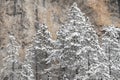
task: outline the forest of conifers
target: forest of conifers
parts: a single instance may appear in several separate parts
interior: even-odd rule
[[[98,36],[94,28],[95,26],[91,24],[88,17],[85,16],[78,7],[76,3],[73,3],[73,4],[68,11],[67,18],[66,22],[63,24],[61,24],[61,26],[57,33],[57,38],[58,39],[54,40],[51,38],[51,34],[48,29],[46,25],[42,23],[37,23],[36,26],[37,29],[32,41],[33,41],[31,45],[27,48],[26,52],[25,59],[22,63],[19,58],[19,50],[21,46],[20,45],[17,41],[12,31],[9,34],[9,42],[7,45],[6,49],[6,53],[3,53],[5,57],[3,59],[3,68],[1,69],[0,76],[0,80],[120,80],[120,29],[111,24],[110,26],[106,26],[102,29],[103,35],[102,33],[101,38],[98,38]]]

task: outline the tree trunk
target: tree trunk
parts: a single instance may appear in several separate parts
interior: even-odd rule
[[[14,69],[15,71],[14,66],[15,63],[13,61],[12,66],[12,71],[11,78],[12,76],[11,80],[14,80]]]
[[[38,62],[36,54],[35,57],[36,55],[35,60],[35,80],[39,80],[38,69]]]
[[[89,51],[87,55],[88,61],[88,72],[90,69],[90,56]],[[90,76],[89,72],[88,75],[89,76]]]
[[[109,56],[108,54],[108,59],[110,63],[109,63],[109,74],[111,77],[111,62],[110,62],[111,58],[111,51],[110,53],[111,48],[109,46],[108,48],[108,52]],[[111,47],[111,44],[110,45]]]

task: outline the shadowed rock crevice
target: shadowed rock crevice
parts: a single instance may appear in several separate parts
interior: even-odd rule
[[[117,0],[119,9],[119,19],[120,17],[120,0]]]

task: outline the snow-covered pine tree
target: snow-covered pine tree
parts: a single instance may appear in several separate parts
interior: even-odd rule
[[[81,47],[79,51],[77,53],[78,57],[79,55],[79,60],[82,62],[76,64],[80,64],[81,67],[79,67],[77,76],[75,76],[79,79],[86,80],[105,80],[109,79],[108,70],[107,71],[108,67],[107,67],[105,62],[106,60],[106,56],[102,49],[100,48],[98,40],[98,37],[96,33],[91,24],[90,24],[86,22],[85,24],[87,25],[82,28],[81,43]],[[75,80],[77,80],[76,78]]]
[[[20,63],[18,49],[19,51],[20,46],[13,35],[11,33],[9,36],[9,42],[7,46],[6,51],[7,52],[5,57],[3,59],[3,69],[1,71],[2,76],[1,74],[1,80],[18,80],[18,79],[20,76],[20,69],[21,71],[20,65],[21,67]]]
[[[64,76],[61,74],[64,73],[63,69],[62,69],[60,64],[62,63],[60,62],[64,62],[60,60],[62,60],[61,57],[62,55],[58,53],[61,53],[62,49],[61,51],[58,46],[60,44],[56,41],[52,41],[53,49],[52,48],[51,53],[48,57],[47,59],[46,57],[47,64],[50,64],[50,67],[49,68],[45,70],[49,75],[49,79],[47,80],[58,80],[62,77],[60,76]]]
[[[67,28],[68,27],[70,28],[69,23],[73,28],[73,29],[71,28],[71,30],[75,31],[74,33],[79,32],[76,34],[80,37],[75,41],[81,42],[79,43],[77,43],[77,45],[79,44],[80,48],[79,46],[80,49],[76,52],[77,56],[76,62],[73,63],[75,63],[74,66],[78,66],[77,67],[76,71],[78,76],[79,76],[79,79],[82,79],[83,76],[83,80],[84,79],[88,77],[88,79],[95,79],[99,78],[104,77],[103,79],[108,79],[109,77],[107,71],[106,72],[107,67],[104,65],[102,65],[106,63],[102,62],[105,58],[106,60],[106,56],[105,56],[103,51],[102,50],[99,45],[98,38],[98,37],[89,20],[89,18],[86,18],[82,12],[81,12],[79,8],[78,10],[76,3],[75,5],[75,2],[70,10],[71,11],[69,15],[70,18],[67,23]],[[71,40],[69,43],[72,42]],[[70,40],[69,37],[68,39]],[[103,58],[100,57],[102,56]],[[76,31],[74,30],[76,29]],[[72,32],[68,32],[70,33]],[[72,34],[68,34],[70,35]],[[75,39],[74,37],[73,39]]]
[[[114,24],[113,26],[112,24],[111,26],[103,28],[104,35],[103,33],[102,38],[102,47],[104,51],[105,52],[108,59],[107,61],[107,65],[109,68],[109,74],[112,80],[119,80],[120,78],[120,71],[119,73],[120,69],[120,63],[119,65],[120,61],[120,41],[119,43],[120,38],[120,34],[118,33],[120,33],[120,29],[119,28],[115,28]]]
[[[33,59],[34,53],[31,52],[32,48],[31,50],[32,47],[29,47],[26,52],[25,60],[22,65],[21,78],[20,76],[21,80],[35,80],[35,77],[33,69],[33,65],[32,64],[34,63]]]
[[[98,56],[104,56],[101,49],[100,48],[98,41],[98,37],[97,37],[96,33],[92,27],[93,27],[90,23],[88,19],[89,18],[85,18],[84,14],[83,14],[79,8],[78,8],[76,3],[74,3],[71,7],[68,14],[68,18],[66,22],[60,29],[57,34],[57,39],[56,43],[58,44],[58,48],[56,54],[57,52],[59,56],[54,55],[55,53],[51,54],[56,57],[51,57],[53,58],[57,57],[57,58],[59,62],[60,69],[58,69],[58,75],[57,73],[58,79],[59,80],[71,80],[76,79],[74,80],[81,79],[89,79],[91,78],[94,79],[99,76],[97,74],[102,72],[101,69],[100,71],[101,67],[106,67],[102,65],[102,62],[100,65],[100,61]],[[102,75],[102,76],[106,73],[104,73],[100,75]],[[89,74],[87,73],[88,71],[89,73]],[[64,71],[59,71],[62,70]],[[99,66],[99,70],[98,69]],[[62,73],[59,73],[60,72]]]
[[[58,44],[58,49],[60,50],[58,54],[59,55],[61,56],[58,56],[60,60],[59,60],[60,62],[59,63],[60,69],[58,70],[62,70],[64,71],[60,71],[62,72],[58,74],[58,80],[73,80],[73,79],[77,72],[76,71],[78,66],[76,65],[75,64],[78,59],[77,55],[76,57],[76,52],[80,49],[81,45],[80,43],[81,35],[81,27],[79,26],[83,25],[84,26],[85,21],[85,17],[82,16],[85,15],[81,12],[79,8],[78,8],[76,3],[74,3],[71,7],[69,11],[68,12],[68,18],[65,23],[65,24],[60,27],[60,29],[57,34],[57,42],[59,45]]]
[[[52,46],[52,41],[50,33],[48,30],[47,26],[43,24],[41,26],[40,23],[34,39],[33,41],[32,50],[30,50],[33,54],[34,52],[34,58],[33,58],[35,63],[32,65],[34,66],[35,80],[47,80],[48,76],[45,72],[44,70],[48,68],[48,64],[46,64],[46,58],[51,54]]]
[[[76,68],[74,64],[77,59],[76,54],[76,53],[80,48],[81,45],[80,44],[81,27],[78,26],[83,25],[84,25],[85,21],[85,17],[82,16],[85,14],[81,13],[81,12],[79,8],[78,8],[76,3],[74,3],[71,7],[68,14],[68,19],[65,24],[61,27],[57,34],[58,37],[57,38],[56,44],[58,44],[58,48],[56,53],[59,53],[56,55],[60,55],[58,56],[53,55],[56,57],[59,57],[57,58],[59,62],[59,68],[61,69],[58,69],[58,80],[62,79],[63,80],[68,80],[66,79],[73,80],[73,78],[76,72],[75,73],[76,69]],[[54,52],[53,54],[55,54]],[[62,70],[64,71],[61,71]]]

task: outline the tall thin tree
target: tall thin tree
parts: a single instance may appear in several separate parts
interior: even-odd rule
[[[112,79],[118,79],[120,76],[118,76],[120,73],[118,71],[120,68],[119,69],[120,63],[119,65],[119,60],[120,54],[119,56],[120,52],[120,46],[119,39],[120,35],[118,34],[120,31],[120,29],[119,28],[115,28],[115,26],[111,25],[113,26],[106,27],[102,30],[105,32],[102,37],[102,47],[104,51],[105,52],[108,59],[107,62],[108,60],[109,74],[110,75]]]
[[[3,75],[1,80],[4,80],[4,78],[8,77],[8,80],[15,80],[20,76],[19,73],[20,75],[19,71],[20,73],[19,65],[20,67],[19,53],[18,53],[20,46],[13,35],[9,35],[9,42],[6,49],[7,53],[5,57],[4,59],[3,57],[3,63],[4,61],[3,65],[4,67],[1,71]]]
[[[33,47],[31,51],[33,54],[34,52],[34,60],[35,64],[34,65],[34,69],[36,80],[47,78],[46,76],[48,75],[44,75],[44,70],[49,67],[48,66],[46,63],[46,59],[48,56],[49,55],[50,55],[52,47],[52,41],[50,33],[48,30],[47,26],[43,24],[41,25],[39,24],[37,32],[33,41],[33,45],[31,46]]]

